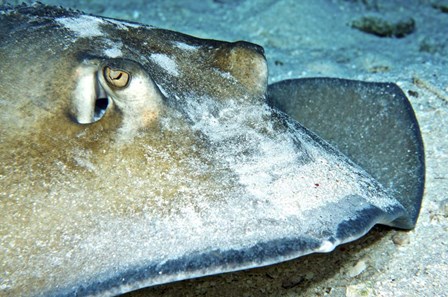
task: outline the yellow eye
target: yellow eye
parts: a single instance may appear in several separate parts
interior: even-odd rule
[[[129,82],[130,78],[130,74],[122,70],[114,69],[111,68],[107,66],[104,69],[104,76],[108,84],[113,87],[119,88],[123,88],[127,86]]]

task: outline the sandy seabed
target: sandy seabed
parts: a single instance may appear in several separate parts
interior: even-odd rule
[[[244,40],[259,44],[265,48],[270,74],[270,83],[289,78],[320,76],[397,83],[409,97],[419,121],[425,145],[427,170],[426,188],[420,218],[414,231],[406,232],[378,227],[358,241],[338,247],[333,253],[312,255],[268,267],[184,281],[145,289],[129,294],[129,296],[393,296],[448,296],[446,282],[448,276],[448,24],[447,1],[411,0],[406,1],[394,0],[302,0],[264,0],[150,1],[49,0],[41,2],[79,9],[93,14],[135,21],[200,37],[231,41]],[[412,18],[415,22],[415,31],[402,38],[379,37],[352,28],[352,22],[366,16],[379,17],[394,23]]]

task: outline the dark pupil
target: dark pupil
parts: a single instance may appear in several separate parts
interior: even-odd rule
[[[122,77],[122,73],[120,72],[117,76],[112,78],[114,80],[118,80]]]

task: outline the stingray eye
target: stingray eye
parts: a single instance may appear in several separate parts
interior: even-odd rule
[[[130,74],[122,70],[117,69],[113,69],[107,66],[104,69],[104,76],[107,82],[111,87],[122,88],[126,87],[128,85],[130,78]]]

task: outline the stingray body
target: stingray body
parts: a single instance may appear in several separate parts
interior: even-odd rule
[[[412,108],[397,116],[398,128],[412,132],[399,134],[406,139],[406,162],[399,162],[398,172],[406,171],[408,175],[384,174],[384,170],[374,170],[380,180],[396,179],[409,191],[395,192],[392,184],[382,185],[363,169],[326,142],[277,108],[293,114],[296,107],[283,104],[285,97],[300,103],[300,85],[311,91],[316,85],[305,80],[289,83],[287,96],[272,85],[267,101],[267,69],[262,47],[246,42],[232,43],[200,39],[179,33],[58,8],[36,4],[32,6],[2,7],[0,14],[0,110],[1,132],[0,263],[0,291],[5,296],[113,295],[148,286],[189,278],[271,264],[314,252],[328,252],[339,244],[359,238],[376,223],[412,229],[418,216],[423,180],[422,144]],[[313,114],[296,115],[303,122],[312,122]],[[380,160],[375,165],[363,164],[366,169],[380,167],[386,163]],[[399,93],[400,102],[395,110],[409,103]],[[394,150],[403,137],[397,137],[392,149],[388,145],[381,148]],[[358,147],[353,159],[362,159],[362,148]],[[348,86],[339,96],[345,96],[355,88]],[[335,145],[347,137],[335,135]],[[339,79],[322,83],[341,85]],[[380,142],[377,136],[369,145]]]

